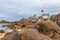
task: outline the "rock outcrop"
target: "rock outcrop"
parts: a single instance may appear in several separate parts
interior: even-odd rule
[[[7,26],[12,29],[13,31],[9,33],[6,33],[6,35],[1,40],[60,40],[60,14],[57,15],[55,15],[51,18],[51,20],[48,20],[41,17],[36,17],[34,16],[26,19],[23,19],[19,21],[11,22],[11,24]],[[17,31],[17,30],[20,30],[20,31]],[[21,29],[21,30],[20,29]]]

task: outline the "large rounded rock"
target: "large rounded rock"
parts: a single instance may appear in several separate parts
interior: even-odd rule
[[[39,23],[40,27],[41,27],[46,30],[48,31],[51,30],[55,30],[59,28],[59,27],[56,23],[49,21],[42,21]]]
[[[54,15],[51,20],[54,21],[60,26],[60,13],[55,15]]]
[[[22,40],[52,40],[52,39],[45,35],[38,32],[37,30],[33,29],[25,29],[19,32],[20,38]]]
[[[17,32],[8,32],[10,33],[6,33],[6,35],[2,38],[0,39],[3,40],[19,40],[19,37]]]

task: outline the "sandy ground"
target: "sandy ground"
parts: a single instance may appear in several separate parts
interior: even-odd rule
[[[0,33],[0,38],[1,38],[7,33]]]

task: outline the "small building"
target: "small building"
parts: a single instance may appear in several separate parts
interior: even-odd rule
[[[50,17],[50,15],[48,14],[42,14],[42,17],[45,19],[49,19]]]
[[[50,15],[46,13],[44,13],[44,10],[41,11],[42,15],[41,16],[45,19],[50,19]]]

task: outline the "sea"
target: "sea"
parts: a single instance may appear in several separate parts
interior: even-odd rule
[[[5,30],[7,32],[13,31],[11,29],[7,27],[3,27],[3,25],[8,25],[6,24],[1,24],[0,22],[0,30]]]

